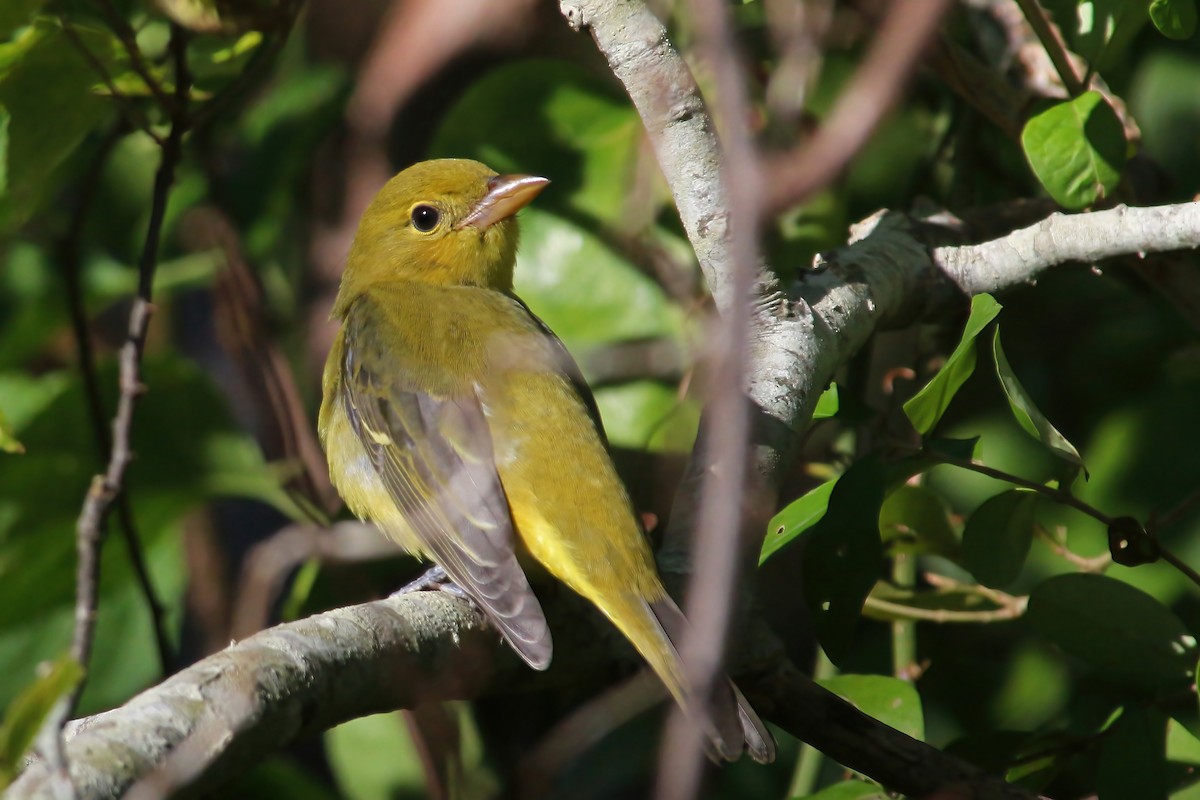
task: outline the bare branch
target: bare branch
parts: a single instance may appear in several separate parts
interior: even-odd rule
[[[1076,215],[1053,214],[1040,222],[995,240],[976,245],[937,248],[933,253],[934,261],[949,279],[969,295],[999,291],[1034,279],[1038,273],[1050,267],[1070,262],[1090,263],[1114,257],[1200,248],[1200,204],[1192,203],[1146,207],[1119,206],[1108,210]]]
[[[60,258],[67,289],[66,294],[88,413],[100,461],[106,464],[110,457],[112,446],[89,330],[81,280],[81,237],[103,166],[123,131],[116,129],[102,142],[101,149],[81,183],[68,230],[60,246]],[[117,499],[118,523],[137,582],[149,609],[163,677],[171,670],[174,659],[172,648],[166,629],[165,610],[157,595],[142,550],[128,496],[123,493]]]
[[[71,779],[82,798],[118,797],[142,780],[141,788],[161,797],[186,784],[200,791],[217,785],[301,735],[326,729],[351,718],[439,699],[475,697],[488,684],[499,639],[479,613],[460,600],[437,592],[425,592],[339,609],[264,631],[188,668],[116,709],[68,725],[66,746]],[[54,774],[45,761],[32,764],[8,790],[8,796],[25,798],[54,797]]]

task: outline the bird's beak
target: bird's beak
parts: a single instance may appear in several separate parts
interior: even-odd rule
[[[469,226],[482,230],[495,223],[510,217],[530,202],[549,184],[550,180],[538,176],[514,174],[495,176],[488,181],[488,191],[471,209],[465,217],[458,223],[457,228]]]

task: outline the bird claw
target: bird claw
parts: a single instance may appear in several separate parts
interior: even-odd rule
[[[442,567],[435,565],[426,571],[423,575],[392,593],[393,597],[421,591],[440,591],[457,597],[466,598],[466,592],[456,584],[452,580]]]

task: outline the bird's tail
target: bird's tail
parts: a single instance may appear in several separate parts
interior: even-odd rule
[[[669,595],[652,602],[629,592],[618,601],[627,606],[616,613],[611,609],[602,608],[646,660],[684,710],[696,718],[704,720],[713,755],[725,761],[735,761],[746,751],[758,763],[769,763],[775,759],[775,743],[767,728],[731,680],[724,676],[716,682],[711,697],[706,700],[696,697],[685,676],[678,648],[687,627],[687,620]]]

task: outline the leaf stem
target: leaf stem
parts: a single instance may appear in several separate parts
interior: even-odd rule
[[[1018,4],[1052,62],[1070,96],[1075,98],[1086,91],[1086,87],[1076,72],[1064,41],[1053,25],[1047,13],[1037,0],[1016,0]]]

